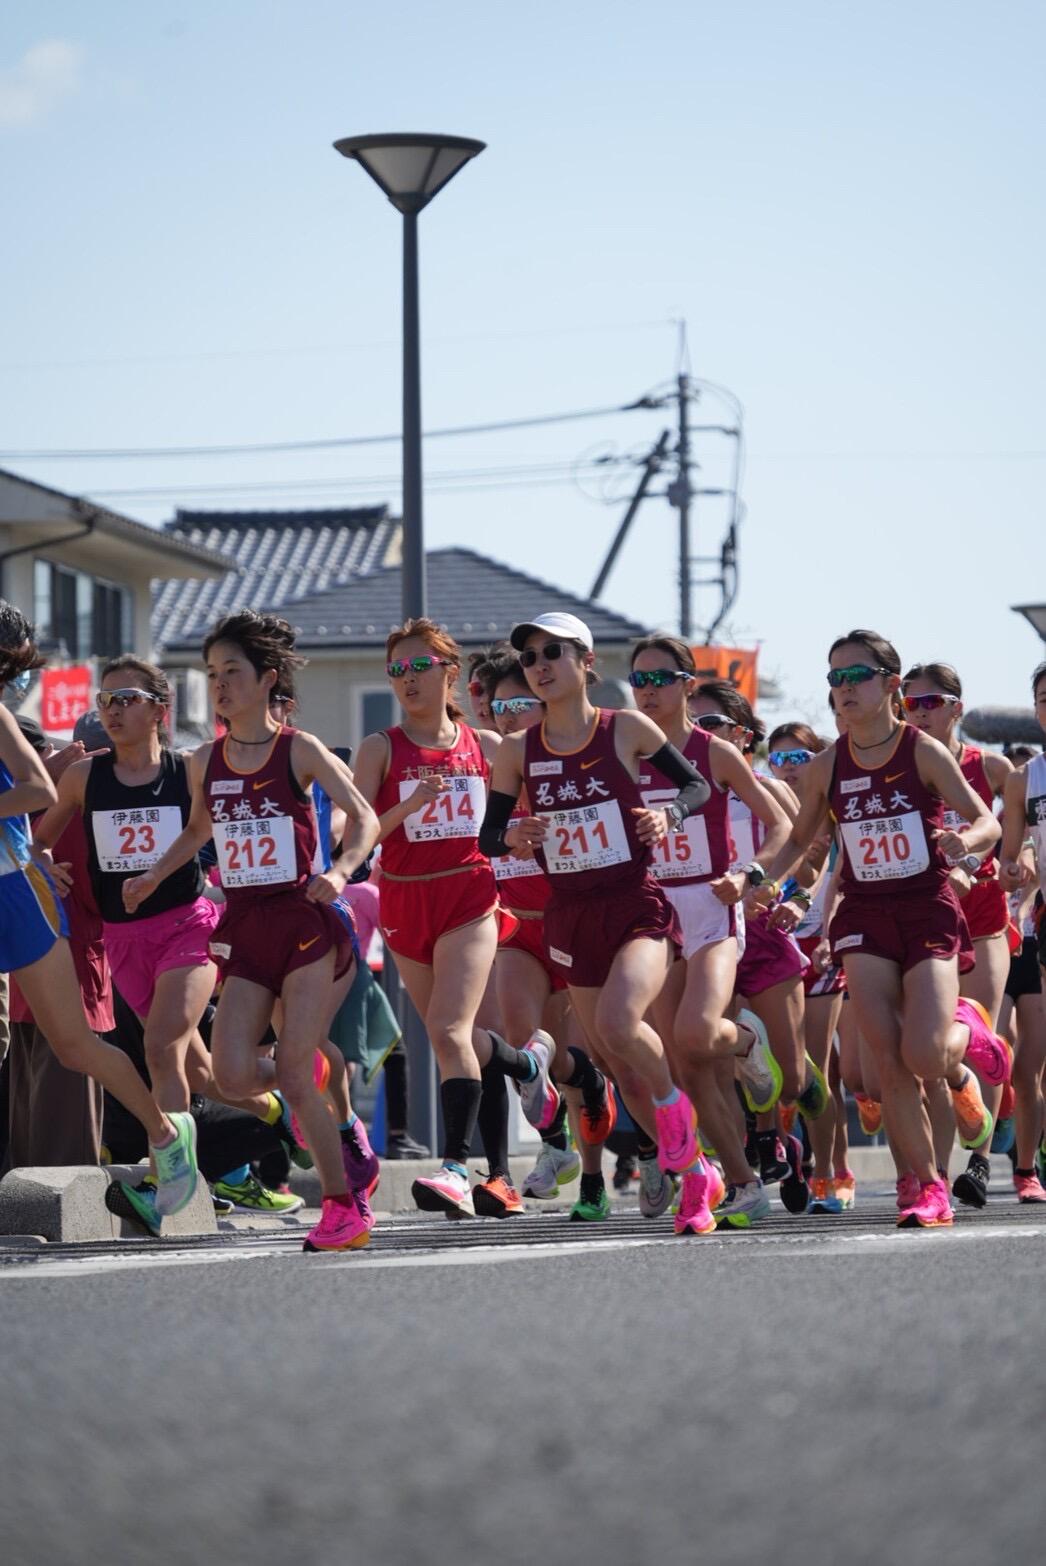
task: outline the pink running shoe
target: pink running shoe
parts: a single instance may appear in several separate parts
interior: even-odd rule
[[[350,1190],[354,1192],[364,1192],[368,1196],[372,1195],[379,1182],[380,1174],[380,1160],[371,1147],[366,1127],[358,1114],[351,1127],[340,1131],[341,1150],[343,1167]]]
[[[920,1185],[918,1199],[900,1212],[897,1221],[898,1227],[917,1228],[948,1226],[953,1224],[953,1213],[947,1186],[940,1179]]]
[[[717,1226],[709,1201],[709,1181],[702,1168],[685,1172],[682,1178],[682,1190],[678,1209],[674,1217],[674,1230],[677,1235],[699,1235],[715,1233]]]
[[[993,1032],[988,1014],[978,1002],[964,997],[957,1002],[955,1015],[956,1021],[966,1025],[970,1031],[970,1039],[963,1061],[974,1068],[987,1085],[997,1086],[1009,1078],[1011,1069],[1009,1053],[1004,1043]]]
[[[373,1218],[369,1225],[361,1213],[357,1201],[346,1202],[324,1197],[320,1221],[308,1234],[302,1246],[305,1252],[335,1251],[364,1247],[369,1241]]]
[[[460,1175],[456,1169],[443,1165],[431,1176],[416,1179],[412,1185],[412,1195],[417,1207],[423,1211],[442,1212],[449,1218],[476,1217],[476,1213],[468,1177]]]
[[[1046,1203],[1046,1191],[1036,1174],[1026,1175],[1021,1175],[1015,1172],[1013,1178],[1015,1191],[1021,1204],[1031,1204]]]
[[[529,1082],[516,1084],[524,1114],[530,1124],[540,1131],[548,1128],[554,1120],[560,1104],[560,1094],[548,1075],[555,1052],[555,1045],[550,1035],[543,1030],[537,1029],[521,1053],[530,1055],[536,1066],[536,1074]]]
[[[685,1095],[679,1092],[673,1102],[667,1105],[655,1106],[655,1117],[658,1145],[658,1163],[664,1172],[685,1172],[691,1170],[699,1158],[700,1150],[695,1136],[696,1116],[692,1105]]]
[[[725,1198],[727,1187],[720,1168],[702,1153],[701,1158],[701,1164],[709,1183],[707,1194],[708,1205],[714,1214]]]
[[[912,1207],[919,1200],[920,1184],[913,1172],[906,1172],[897,1181],[897,1208],[902,1212]]]
[[[370,1203],[370,1194],[364,1190],[360,1189],[352,1193],[354,1197],[359,1214],[369,1234],[375,1225],[375,1218]]]

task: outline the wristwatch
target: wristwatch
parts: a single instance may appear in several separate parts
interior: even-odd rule
[[[673,833],[678,834],[684,831],[685,815],[677,801],[672,801],[665,808],[665,813],[669,821],[669,828]]]
[[[748,885],[753,888],[761,886],[766,878],[765,872],[762,866],[758,862],[754,861],[743,867],[743,872],[747,879]]]

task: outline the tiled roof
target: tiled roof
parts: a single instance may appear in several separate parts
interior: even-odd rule
[[[429,611],[464,646],[482,646],[506,636],[513,625],[539,613],[560,610],[579,616],[590,627],[596,644],[628,642],[643,634],[648,628],[613,611],[469,549],[455,547],[431,551],[427,556],[428,597]],[[382,645],[390,629],[401,622],[401,570],[396,566],[369,573],[329,590],[282,602],[282,613],[298,630],[299,645],[307,647],[365,647]]]
[[[180,539],[235,559],[237,569],[211,581],[162,580],[154,584],[152,621],[154,641],[158,647],[198,640],[221,614],[246,606],[266,610],[282,609],[288,600],[341,585],[399,559],[400,524],[383,505],[376,507],[294,511],[207,512],[179,510],[164,530]]]

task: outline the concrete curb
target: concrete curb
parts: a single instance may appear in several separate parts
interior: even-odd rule
[[[11,1170],[0,1182],[0,1235],[35,1235],[49,1241],[81,1242],[143,1236],[141,1228],[112,1214],[105,1205],[105,1192],[114,1180],[140,1181],[146,1171],[145,1164],[136,1166],[30,1167]],[[201,1177],[191,1201],[182,1212],[163,1221],[163,1238],[217,1233],[217,1222],[207,1186]]]
[[[431,1173],[439,1161],[432,1158],[422,1161],[382,1161],[380,1184],[372,1200],[373,1212],[385,1216],[416,1211],[411,1194],[411,1184],[418,1176]],[[888,1147],[853,1147],[849,1154],[849,1166],[859,1183],[891,1187],[897,1177]],[[320,1184],[315,1172],[291,1169],[290,1187],[305,1199],[307,1209],[318,1209],[321,1204]],[[564,1188],[556,1199],[528,1202],[535,1210],[573,1205],[580,1187],[576,1181]],[[513,1182],[518,1190],[535,1161],[536,1153],[510,1158],[510,1166]],[[1011,1177],[1009,1158],[994,1156],[990,1159],[995,1186],[1009,1188]],[[969,1154],[957,1147],[951,1158],[950,1175],[953,1179],[966,1165]],[[486,1169],[482,1160],[470,1160],[469,1167],[473,1180],[481,1178]],[[614,1165],[612,1156],[604,1159],[604,1173],[609,1187]]]

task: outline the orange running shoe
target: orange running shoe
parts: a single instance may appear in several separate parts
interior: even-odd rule
[[[855,1099],[857,1106],[860,1125],[865,1134],[871,1136],[878,1135],[882,1128],[882,1108],[881,1103],[864,1094],[855,1094]]]
[[[498,1176],[473,1186],[472,1195],[476,1214],[501,1219],[524,1213],[525,1209],[518,1193],[509,1181],[502,1176]]]
[[[798,1106],[794,1103],[787,1104],[779,1103],[778,1107],[781,1129],[785,1136],[792,1135],[795,1122],[798,1112]]]
[[[829,1183],[830,1194],[838,1201],[840,1210],[848,1210],[854,1208],[856,1195],[856,1179],[852,1172],[848,1170],[844,1174],[834,1176]]]
[[[959,1089],[950,1089],[961,1146],[967,1150],[975,1150],[985,1144],[991,1136],[994,1126],[993,1116],[984,1104],[977,1079],[972,1071],[967,1068],[964,1082]]]
[[[596,1071],[602,1087],[598,1095],[585,1096],[580,1116],[580,1130],[583,1140],[590,1145],[600,1145],[606,1142],[617,1122],[617,1106],[613,1085],[602,1072]]]

